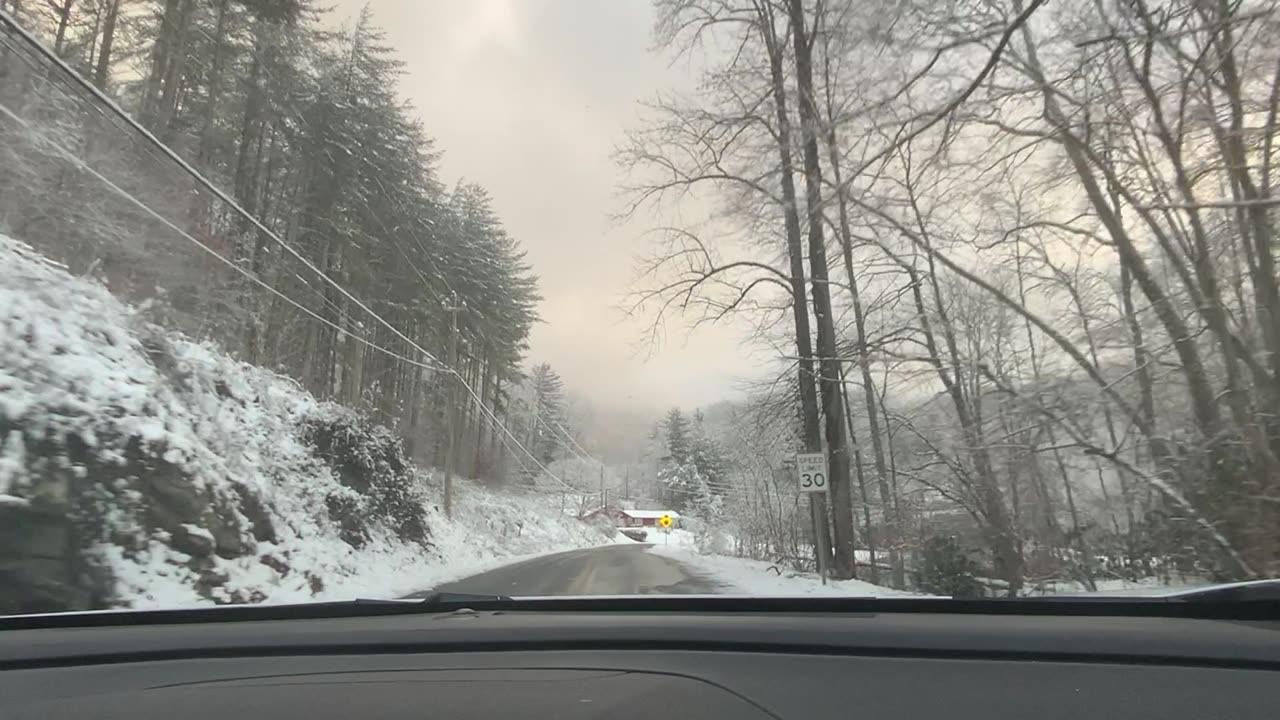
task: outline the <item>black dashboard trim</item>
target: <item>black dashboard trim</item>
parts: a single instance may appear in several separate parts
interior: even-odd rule
[[[436,614],[464,609],[497,612],[705,614],[768,614],[773,613],[826,614],[862,614],[871,613],[974,615],[1046,617],[1128,617],[1227,620],[1280,620],[1280,600],[1249,600],[1225,602],[1190,601],[1168,596],[1142,599],[1111,597],[1058,597],[968,600],[945,598],[778,597],[670,596],[580,597],[543,597],[449,602],[364,600],[277,605],[238,605],[141,611],[127,610],[0,616],[0,631],[53,628],[140,626],[222,622],[244,622],[282,620],[308,620]]]
[[[1012,650],[854,646],[833,644],[690,640],[682,641],[612,638],[604,640],[571,639],[551,641],[484,641],[407,643],[390,645],[382,643],[349,643],[201,648],[98,653],[23,660],[0,660],[0,671],[42,668],[56,668],[160,661],[275,657],[399,655],[541,651],[636,651],[753,653],[913,659],[1047,662],[1239,669],[1280,671],[1280,662],[1253,658],[1196,657],[1181,655],[1064,652],[1051,650]]]

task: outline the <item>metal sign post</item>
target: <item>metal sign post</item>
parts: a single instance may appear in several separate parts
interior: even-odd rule
[[[818,570],[823,584],[827,583],[827,572],[826,563],[827,553],[826,540],[816,494],[828,492],[828,476],[827,459],[825,453],[801,453],[796,456],[797,479],[800,492],[809,494],[811,518],[816,549]]]

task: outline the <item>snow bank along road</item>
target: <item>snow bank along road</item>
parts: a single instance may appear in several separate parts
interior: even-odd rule
[[[676,560],[647,552],[649,545],[633,544],[574,550],[531,559],[433,588],[438,591],[517,596],[580,595],[683,594],[725,592],[726,588],[693,572]],[[409,597],[423,596],[427,590]]]

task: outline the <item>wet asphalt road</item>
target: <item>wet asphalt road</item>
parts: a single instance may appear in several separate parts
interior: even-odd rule
[[[674,594],[706,594],[724,592],[723,588],[705,577],[700,577],[673,559],[647,552],[648,544],[610,546],[564,552],[519,562],[484,573],[436,587],[435,591],[518,596]],[[426,593],[417,593],[409,597],[421,596]]]

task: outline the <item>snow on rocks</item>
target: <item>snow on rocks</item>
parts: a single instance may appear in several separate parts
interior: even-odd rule
[[[281,602],[369,595],[388,596],[422,590],[507,555],[603,543],[608,536],[562,513],[546,495],[507,496],[464,486],[459,490],[457,518],[449,522],[432,503],[432,489],[405,460],[397,436],[348,409],[316,400],[289,379],[237,361],[210,345],[161,329],[94,282],[72,276],[25,245],[0,234],[0,573],[9,578],[0,589],[0,614],[107,607],[166,607],[235,602]]]

